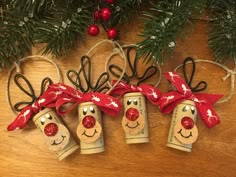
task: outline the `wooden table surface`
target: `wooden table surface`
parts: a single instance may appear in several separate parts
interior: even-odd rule
[[[63,161],[58,161],[55,154],[49,151],[43,140],[42,136],[31,120],[24,130],[9,132],[6,129],[7,125],[16,117],[6,104],[6,83],[7,71],[2,71],[0,75],[0,172],[0,177],[19,176],[43,176],[47,177],[52,176],[63,176],[67,177],[74,176],[88,177],[92,176],[137,177],[135,176],[152,177],[156,176],[167,177],[177,177],[188,176],[195,177],[199,176],[204,177],[232,177],[236,175],[236,121],[235,117],[236,113],[236,97],[234,96],[228,102],[220,104],[215,104],[214,108],[220,117],[221,124],[209,130],[198,117],[197,124],[199,135],[197,142],[193,144],[192,152],[188,153],[169,148],[166,145],[169,128],[172,115],[164,115],[160,113],[157,107],[147,102],[147,111],[149,123],[150,139],[150,143],[144,144],[126,145],[123,130],[121,126],[121,115],[113,118],[103,114],[103,124],[105,143],[105,152],[91,155],[81,155],[79,150]],[[162,72],[169,71],[173,71],[176,66],[182,63],[185,58],[189,56],[212,60],[212,55],[207,45],[207,24],[203,21],[199,20],[189,36],[183,41],[179,40],[173,58],[166,60],[162,66]],[[228,95],[230,90],[230,79],[223,82],[221,78],[227,74],[224,70],[214,65],[203,63],[198,63],[194,84],[202,79],[208,82],[208,89],[204,92]],[[66,76],[66,71],[70,69],[78,69],[80,62],[80,58],[97,42],[106,38],[106,34],[103,32],[97,37],[86,36],[85,43],[79,43],[71,53],[62,59],[53,59],[59,66],[63,73],[65,83],[71,85]],[[57,76],[54,67],[48,63],[43,61],[30,61],[22,65],[22,70],[36,89],[37,92],[42,78],[48,76],[57,82]],[[141,30],[137,27],[141,24],[137,19],[130,23],[121,27],[121,44],[131,44],[139,41],[140,37],[137,36]],[[98,74],[104,71],[104,62],[111,49],[105,45],[98,48],[92,60],[94,78]],[[63,118],[68,127],[75,136],[78,121],[76,109]],[[22,92],[11,82],[11,98],[13,102],[21,101],[26,98]],[[162,78],[159,88],[163,93],[167,91],[171,88],[165,78]],[[232,62],[226,62],[225,65],[232,69]],[[33,54],[37,54],[37,50],[33,48]],[[155,78],[149,82],[156,82]],[[142,72],[143,66],[139,71]],[[178,72],[183,73],[180,69]]]

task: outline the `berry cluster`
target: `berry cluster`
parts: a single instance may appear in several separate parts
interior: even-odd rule
[[[100,21],[104,29],[107,33],[108,38],[111,39],[116,39],[118,37],[118,33],[116,29],[112,27],[113,28],[109,28],[105,27],[108,26],[103,24],[108,24],[108,22],[112,17],[112,12],[110,8],[108,7],[104,7],[100,9],[99,4],[98,7],[95,11],[94,14],[94,24],[91,24],[88,28],[88,34],[92,36],[96,36],[98,35],[100,30],[99,29],[98,25],[95,24]],[[106,4],[107,3],[112,5],[113,4],[115,0],[106,0]]]

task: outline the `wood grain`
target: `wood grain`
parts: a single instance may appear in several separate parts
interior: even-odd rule
[[[125,140],[124,133],[121,126],[121,121],[122,115],[113,118],[106,115],[103,116],[103,121],[105,144],[105,153],[89,155],[81,155],[78,151],[64,161],[60,162],[56,158],[55,154],[49,151],[44,143],[40,133],[31,121],[24,130],[11,132],[6,132],[6,127],[15,117],[11,110],[7,107],[5,95],[6,90],[5,86],[7,71],[2,71],[0,74],[0,140],[0,176],[3,177],[15,176],[19,177],[28,176],[32,177],[37,176],[51,176],[70,177],[74,176],[89,177],[95,176],[134,177],[139,176],[152,177],[156,176],[169,177],[182,177],[186,176],[197,177],[230,177],[235,176],[236,172],[235,164],[236,160],[236,121],[235,117],[236,113],[236,97],[234,96],[229,102],[213,106],[221,119],[221,124],[212,129],[208,129],[198,117],[197,125],[199,132],[199,137],[197,141],[193,146],[191,153],[182,152],[177,150],[166,147],[167,138],[171,119],[171,115],[162,115],[157,108],[149,103],[147,103],[147,108],[149,124],[150,139],[150,143],[146,144],[126,145]],[[172,71],[177,65],[182,63],[185,57],[190,56],[205,59],[212,59],[211,53],[207,45],[207,27],[206,23],[202,21],[198,21],[191,33],[184,41],[179,40],[173,58],[166,60],[162,67],[162,71]],[[225,94],[229,94],[230,86],[230,79],[222,82],[221,77],[225,76],[225,71],[213,65],[199,63],[197,66],[196,82],[203,79],[207,81],[209,86],[206,92],[210,93]],[[97,37],[86,37],[85,43],[79,43],[71,53],[61,59],[54,59],[63,72],[65,83],[71,85],[66,78],[66,71],[70,69],[78,69],[80,62],[80,57],[84,54],[97,42],[106,38],[106,34],[102,33]],[[24,73],[33,84],[38,89],[42,78],[48,76],[57,81],[55,69],[49,64],[42,61],[37,61],[33,62],[28,62],[22,65]],[[137,27],[142,25],[137,19],[121,27],[121,44],[128,44],[137,42],[141,39],[137,35],[141,30]],[[93,77],[104,71],[104,65],[105,59],[110,50],[109,46],[103,46],[96,51],[92,62],[94,67],[93,72]],[[63,118],[71,131],[75,136],[78,121],[76,109]],[[13,102],[19,101],[27,98],[11,82],[11,97]],[[170,88],[168,82],[163,78],[159,87],[164,93]],[[33,49],[33,54],[36,54],[40,46]],[[226,61],[226,65],[232,68],[232,63]],[[155,82],[155,78],[151,81]]]

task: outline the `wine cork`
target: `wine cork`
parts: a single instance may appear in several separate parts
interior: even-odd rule
[[[194,102],[190,100],[186,100],[177,105],[173,112],[170,128],[168,137],[167,146],[170,147],[180,150],[188,152],[191,152],[192,148],[192,143],[195,142],[198,136],[198,131],[196,126],[197,110]]]
[[[79,123],[77,129],[77,134],[80,140],[80,150],[81,154],[90,154],[99,153],[104,151],[104,142],[102,128],[101,112],[99,108],[92,102],[86,102],[80,104],[78,109],[79,111]]]
[[[39,129],[43,135],[46,143],[51,151],[55,152],[59,160],[62,160],[74,152],[79,148],[79,146],[70,133],[59,116],[52,109],[46,108],[45,109],[41,111],[33,117],[33,121],[35,124]]]
[[[146,108],[145,97],[139,92],[134,92],[132,93],[126,93],[124,96],[123,102],[124,106],[124,115],[122,119],[122,126],[125,132],[126,142],[128,144],[144,143],[148,143],[149,141],[149,134],[147,117]]]

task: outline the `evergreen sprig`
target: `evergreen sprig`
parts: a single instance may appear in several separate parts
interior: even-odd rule
[[[146,0],[145,3],[141,0],[116,0],[115,3],[110,6],[112,10],[113,14],[112,13],[112,18],[110,22],[110,26],[113,27],[113,26],[123,24],[124,22],[128,22],[128,20],[139,13],[141,9],[143,4],[147,4],[149,1],[150,0]]]
[[[208,38],[209,42],[209,47],[211,48],[216,60],[221,61],[225,60],[226,59],[233,59],[236,64],[236,1],[234,0],[213,0],[209,5],[211,11],[210,15],[209,32]]]
[[[41,19],[37,22],[35,30],[36,32],[34,36],[35,42],[40,43],[46,43],[46,45],[43,49],[43,54],[47,54],[50,53],[58,57],[62,56],[69,52],[73,47],[78,37],[82,40],[84,32],[86,29],[90,22],[91,11],[90,10],[89,12],[87,8],[83,8],[79,7],[77,9],[73,9],[74,11],[68,9],[61,11],[54,10],[54,16],[52,17],[46,17],[42,19]],[[57,17],[55,17],[55,14],[57,14]],[[57,18],[60,17],[62,18]]]
[[[109,22],[109,26],[113,27],[124,22],[141,7],[142,0],[117,0],[112,4],[106,3],[105,0],[92,1],[82,0],[7,0],[0,0],[0,68],[4,68],[10,66],[15,61],[23,57],[26,53],[30,52],[31,46],[36,43],[46,43],[45,47],[43,48],[42,53],[46,54],[50,53],[57,56],[62,56],[71,50],[78,38],[83,40],[84,33],[88,26],[94,22],[93,16],[94,10],[98,8],[98,3],[103,5],[109,6],[113,12],[112,16],[114,17]]]
[[[5,0],[0,2],[0,42],[1,40],[0,47],[0,68],[4,68],[8,67],[15,61],[17,61],[31,51],[31,47],[34,43],[33,39],[35,32],[35,23],[40,15],[42,15],[46,8],[46,6],[53,2],[52,0],[34,0],[36,1],[30,0]]]
[[[34,15],[41,16],[46,15],[55,5],[54,0],[10,0],[9,2],[9,6],[16,12],[27,13],[31,16],[36,16]]]
[[[0,68],[2,68],[9,67],[13,61],[17,61],[17,59],[24,56],[28,51],[29,53],[31,48],[32,42],[32,35],[34,32],[34,24],[31,18],[23,15],[22,13],[17,13],[13,12],[10,10],[4,10],[2,16],[2,20],[0,20]]]
[[[138,55],[148,62],[150,61],[163,62],[163,60],[169,58],[172,54],[176,45],[176,40],[179,36],[184,34],[183,31],[187,24],[191,24],[193,15],[200,12],[204,9],[205,4],[204,0],[162,0],[157,3],[151,3],[150,10],[143,13],[144,27],[143,31],[140,35],[145,39],[138,43],[139,48],[138,51]]]

